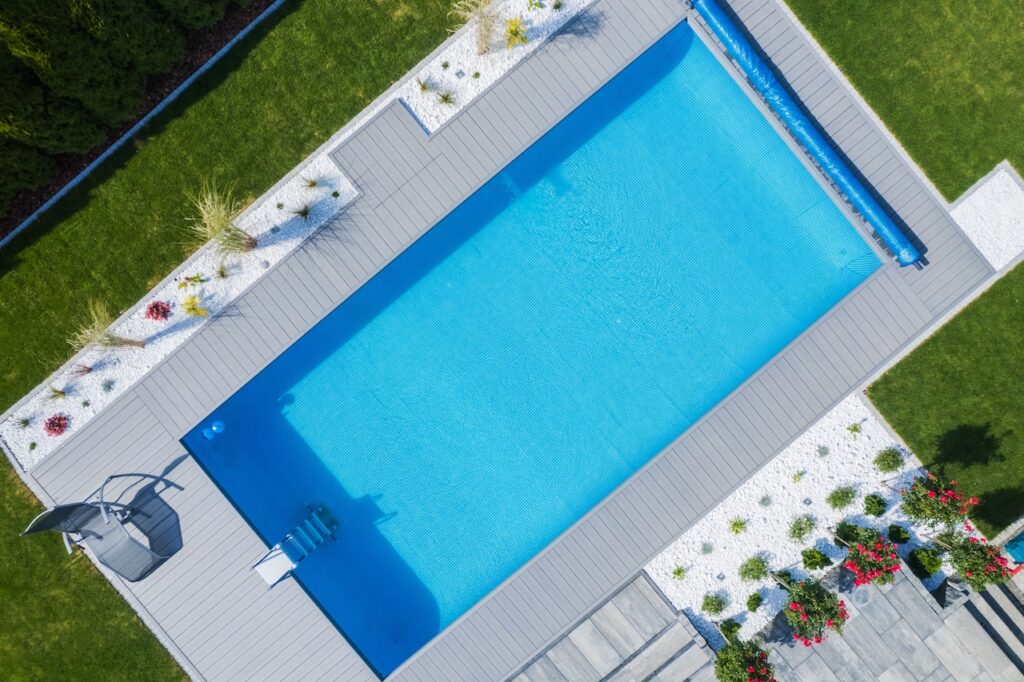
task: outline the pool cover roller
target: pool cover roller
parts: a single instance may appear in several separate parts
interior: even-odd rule
[[[759,56],[741,30],[715,0],[693,0],[693,6],[725,47],[730,57],[737,62],[753,85],[783,123],[846,197],[855,210],[867,221],[895,255],[897,262],[904,266],[916,264],[922,257],[902,231],[857,178],[832,145],[827,141],[807,115],[775,77],[770,68]]]

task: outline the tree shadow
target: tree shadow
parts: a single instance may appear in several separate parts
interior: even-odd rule
[[[977,522],[990,526],[991,531],[984,529],[989,536],[994,535],[996,531],[1006,528],[1024,514],[1024,491],[1019,487],[1008,487],[984,492],[980,497],[980,502],[971,512],[972,518]]]
[[[966,467],[1004,461],[1005,457],[1001,451],[1002,441],[1014,432],[1008,430],[999,435],[992,432],[990,423],[980,424],[961,424],[943,433],[937,440],[937,453],[934,459],[934,465],[940,470],[947,465],[955,465]]]

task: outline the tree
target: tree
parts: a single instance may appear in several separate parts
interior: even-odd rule
[[[54,174],[54,166],[51,159],[38,150],[18,142],[0,137],[0,213],[5,212],[9,202],[15,192],[24,189],[32,189],[46,182]]]
[[[0,90],[0,136],[51,153],[84,152],[100,143],[104,137],[103,127],[78,102],[54,95],[39,81],[31,70],[26,67],[0,44],[0,82],[3,86]]]
[[[186,28],[194,29],[209,25],[218,21],[222,18],[227,4],[227,0],[156,0],[156,4],[172,19],[178,24]]]
[[[55,94],[81,102],[85,108],[106,124],[113,125],[132,116],[143,98],[146,74],[164,70],[183,52],[184,44],[182,35],[142,0],[80,0],[74,3],[42,3],[35,0],[4,0],[0,5],[0,41]]]

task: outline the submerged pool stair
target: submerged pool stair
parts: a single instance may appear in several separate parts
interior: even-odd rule
[[[307,517],[253,565],[252,569],[267,583],[268,587],[272,587],[289,576],[298,564],[329,539],[334,539],[337,523],[323,506],[313,507],[309,506]]]
[[[646,574],[641,573],[510,679],[513,682],[670,682],[714,680],[712,652],[685,617],[681,617],[655,587]]]

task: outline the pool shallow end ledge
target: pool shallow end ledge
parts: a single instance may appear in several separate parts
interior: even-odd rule
[[[871,226],[892,252],[900,266],[921,266],[922,255],[845,162],[836,148],[823,136],[814,123],[778,80],[739,27],[715,0],[694,0],[693,6],[724,46],[728,54],[740,67],[742,71],[773,112],[854,208]]]

